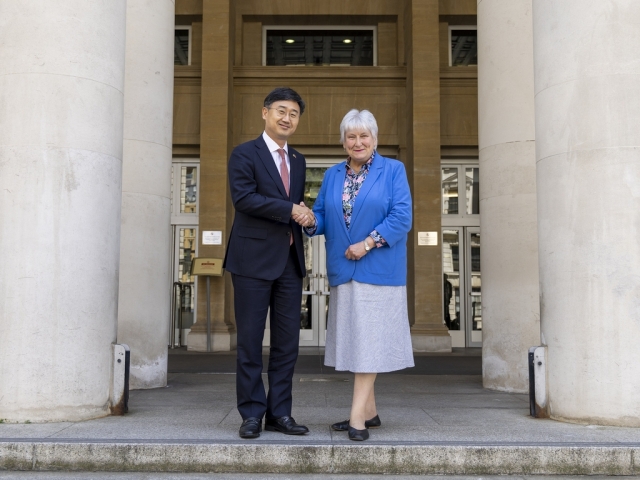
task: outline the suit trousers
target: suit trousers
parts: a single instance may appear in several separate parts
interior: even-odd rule
[[[298,268],[295,246],[292,246],[285,268],[281,276],[272,281],[232,274],[237,335],[237,364],[236,381],[238,410],[243,419],[252,417],[273,419],[291,415],[292,401],[292,380],[295,364],[298,356],[302,289],[302,275]],[[271,343],[268,370],[268,380],[269,390],[267,396],[262,379],[262,346],[267,314],[270,307],[270,337]]]

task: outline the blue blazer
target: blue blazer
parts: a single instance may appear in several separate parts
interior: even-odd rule
[[[317,220],[317,228],[314,235],[324,234],[326,238],[327,270],[330,286],[336,286],[354,280],[359,282],[380,285],[399,286],[406,285],[407,267],[407,236],[412,224],[412,205],[410,191],[404,165],[399,161],[383,157],[376,152],[369,172],[356,198],[352,214],[350,230],[347,230],[344,220],[342,204],[342,196],[346,170],[346,162],[333,166],[326,172],[313,210]],[[380,248],[374,248],[358,261],[348,260],[345,256],[345,252],[350,245],[364,240],[375,228],[386,241],[388,245]]]

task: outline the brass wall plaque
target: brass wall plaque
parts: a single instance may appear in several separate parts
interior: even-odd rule
[[[191,275],[214,276],[222,276],[222,269],[223,259],[217,258],[195,258],[192,263],[191,270]]]

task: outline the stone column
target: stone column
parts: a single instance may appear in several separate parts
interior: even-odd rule
[[[203,4],[202,84],[201,117],[201,138],[200,207],[199,224],[200,232],[208,230],[222,231],[223,245],[201,245],[202,233],[198,240],[198,257],[224,258],[232,214],[232,205],[228,200],[227,173],[227,161],[232,148],[232,89],[233,81],[232,60],[234,56],[233,46],[235,39],[233,24],[235,26],[234,0],[209,0]],[[230,309],[232,301],[230,276],[211,278],[211,313],[212,351],[228,351],[236,348],[236,332]],[[206,278],[201,276],[198,280],[198,302],[197,321],[192,327],[187,339],[188,350],[206,350]]]
[[[443,322],[442,307],[442,263],[441,246],[417,246],[417,231],[441,231],[440,169],[440,74],[439,41],[439,0],[409,0],[406,5],[405,26],[405,38],[407,66],[408,148],[407,168],[413,196],[413,228],[408,241],[409,268],[408,273],[409,310],[414,321],[411,328],[414,351],[451,351],[451,337]]]
[[[478,5],[478,30],[479,54],[478,77],[479,121],[480,201],[482,238],[481,259],[482,270],[483,380],[485,388],[519,392],[528,392],[528,348],[540,344],[538,284],[538,247],[536,201],[535,124],[533,77],[532,0],[479,0]]]
[[[540,283],[542,341],[548,348],[547,359],[550,415],[555,419],[596,424],[640,426],[640,349],[637,342],[640,337],[640,64],[637,53],[640,49],[640,1],[631,0],[533,0],[533,12]]]
[[[10,421],[74,421],[107,415],[112,358],[111,345],[116,339],[120,222],[126,0],[63,0],[55,1],[23,0],[19,2],[0,2],[0,183],[0,251],[4,253],[0,273],[0,418]]]
[[[174,0],[127,0],[127,9],[124,126],[123,179],[119,308],[118,313],[118,342],[128,344],[131,350],[131,388],[151,388],[165,386],[167,375],[167,346],[169,342],[171,289],[171,244],[170,211],[172,146],[174,14],[175,10]]]

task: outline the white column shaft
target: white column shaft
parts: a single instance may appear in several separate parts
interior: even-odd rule
[[[499,390],[528,392],[527,350],[540,342],[539,317],[535,153],[535,129],[531,0],[480,0],[478,4],[478,18],[479,64],[478,68],[481,236],[483,343],[483,381],[485,387]]]
[[[0,251],[4,253],[0,273],[0,418],[12,421],[79,420],[108,414],[112,343],[116,338],[120,222],[125,32],[125,0],[64,0],[54,1],[23,0],[19,2],[0,2],[0,197]]]
[[[538,194],[542,339],[548,346],[549,396],[551,417],[572,421],[640,427],[640,347],[640,247],[640,64],[640,3],[636,0],[534,0],[534,33]]]
[[[173,54],[175,6],[173,0],[128,0],[125,84],[124,140],[120,285],[118,324],[118,342],[128,344],[131,350],[131,374],[130,383],[132,388],[152,388],[166,385],[167,371],[167,348],[169,332],[171,283],[170,274],[171,233],[170,228],[170,206],[172,143],[173,85]]]

